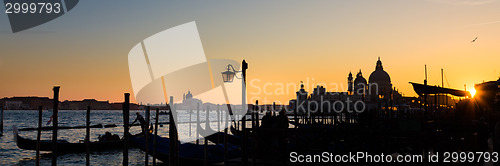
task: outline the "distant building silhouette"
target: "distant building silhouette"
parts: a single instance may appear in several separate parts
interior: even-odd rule
[[[7,97],[0,99],[0,105],[1,105],[3,109],[10,110],[27,110],[38,109],[38,106],[43,106],[44,109],[52,109],[53,107],[53,100],[46,97],[26,96],[28,97],[11,97],[9,98]]]
[[[369,85],[370,90],[371,98],[372,101],[376,101],[378,99],[383,99],[383,98],[387,99],[393,94],[397,95],[393,91],[391,81],[389,74],[385,71],[383,69],[382,63],[379,56],[378,62],[377,60],[375,71],[374,71],[370,74],[369,81],[370,87]]]
[[[8,110],[35,110],[39,108],[37,107],[42,105],[43,109],[53,109],[53,99],[49,99],[48,97],[41,97],[29,96],[27,97],[7,97],[0,99],[0,104],[1,108]],[[87,106],[90,106],[92,110],[118,110],[122,109],[122,103],[109,103],[109,101],[98,101],[94,99],[85,99],[80,101],[70,101],[66,100],[62,102],[59,102],[59,109],[64,110],[83,110],[87,109]],[[142,109],[142,106],[136,104],[130,103],[130,109],[133,110]]]
[[[81,101],[69,101],[67,100],[63,101],[60,108],[62,109],[69,110],[82,110],[87,108],[87,106],[89,106],[94,110],[107,110],[111,109],[111,103],[110,105],[109,101],[98,101],[94,99],[85,99]]]
[[[364,78],[361,70],[356,74],[356,78],[354,79],[350,71],[347,78],[347,92],[328,92],[324,86],[317,85],[313,90],[313,92],[309,95],[305,89],[303,84],[301,84],[301,88],[296,92],[297,96],[296,99],[290,100],[289,103],[291,108],[307,108],[311,101],[315,101],[319,103],[322,101],[330,101],[332,104],[334,101],[351,102],[362,101],[366,103],[367,109],[371,109],[371,108],[392,106],[400,104],[403,104],[403,98],[401,93],[394,88],[393,88],[389,74],[383,70],[382,62],[379,57],[375,69],[370,75],[369,82]],[[304,111],[303,109],[298,111]]]

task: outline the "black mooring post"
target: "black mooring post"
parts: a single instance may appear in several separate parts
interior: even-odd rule
[[[229,127],[228,122],[230,118],[229,117],[229,110],[226,113],[225,119],[226,118],[225,122],[224,137],[224,166],[227,166],[228,146],[227,148],[228,144],[228,129]],[[228,107],[229,108],[230,110],[230,107]]]
[[[146,144],[145,151],[145,165],[147,166],[149,163],[149,153],[148,155],[149,149],[149,139],[150,131],[149,133],[150,116],[150,106],[147,106],[146,109],[146,119],[145,119],[147,127],[146,127],[145,131],[144,135],[145,133],[145,146]]]
[[[259,125],[258,120],[258,112],[259,108],[258,104],[258,100],[255,101],[255,106],[252,110],[252,120],[253,124],[252,129],[252,136],[253,138],[257,138],[256,136],[258,127]],[[257,141],[253,141],[252,156],[252,164],[255,166],[256,164],[256,149],[258,148],[257,145]]]
[[[197,132],[201,129],[199,129],[200,125],[200,117],[199,119],[200,113],[200,106],[198,102],[197,105],[197,120],[196,135],[196,144],[199,145],[199,132]]]
[[[258,128],[260,126],[259,119],[259,114],[260,108],[258,104],[258,100],[255,101],[256,109],[254,110],[255,116],[255,126],[256,124],[255,128]]]
[[[158,108],[156,109],[155,122],[154,132],[153,143],[153,166],[157,165],[156,164],[156,141],[158,129],[159,114],[159,110]]]
[[[207,166],[208,164],[208,141],[206,137],[208,135],[203,136],[204,138],[204,166]],[[206,114],[205,127],[205,131],[207,131],[210,126],[209,112],[210,113],[209,107],[208,105],[205,112]],[[206,132],[204,133],[207,134]]]
[[[189,116],[189,137],[191,137],[192,133],[191,129],[192,131],[192,109],[190,104],[188,112]]]
[[[38,121],[37,138],[36,155],[36,166],[39,166],[40,164],[40,145],[41,135],[42,121],[42,117],[43,107],[41,106],[39,106],[38,111],[39,115],[38,113]]]
[[[85,139],[86,149],[86,166],[89,166],[90,164],[90,106],[87,106],[86,117],[86,135]]]
[[[243,77],[242,84],[242,111],[244,112],[244,116],[242,121],[242,125],[243,137],[244,137],[242,149],[243,151],[243,165],[248,165],[248,151],[247,153],[248,147],[248,143],[247,145],[248,138],[248,134],[246,128],[246,116],[248,112],[248,109],[244,109],[247,107],[246,100],[246,71],[248,68],[248,63],[244,60],[243,59],[241,67],[242,69],[242,79]]]
[[[247,110],[244,110],[244,114],[245,113],[242,119],[242,125],[241,123],[243,135],[242,156],[242,163],[244,166],[248,165],[248,135],[246,127],[246,116],[248,112]]]
[[[128,157],[129,139],[129,108],[130,100],[129,102],[130,95],[129,93],[125,93],[124,96],[125,100],[122,107],[123,111],[123,116],[124,130],[123,143],[124,141],[123,154],[123,166],[127,166],[128,164]]]
[[[173,109],[171,108],[174,106],[170,106],[169,109],[169,129],[170,147],[169,162],[169,166],[173,166],[177,165],[177,150],[176,146],[177,142],[176,129],[174,121]],[[173,105],[172,101],[171,104],[172,105]]]
[[[4,124],[3,126],[4,122],[3,124],[4,118],[4,112],[3,108],[0,108],[0,135],[4,134],[3,133],[3,130],[4,126],[3,128]]]
[[[252,130],[255,129],[256,125],[255,120],[255,110],[257,106],[255,105],[254,104],[253,108],[249,108],[250,113],[251,117],[250,116],[251,120],[251,126],[252,126],[251,128]]]
[[[217,108],[217,113],[216,111],[217,115],[217,128],[218,130],[216,131],[220,132],[221,128],[220,130],[221,118],[222,120],[221,116],[222,114],[220,112],[220,106],[218,103]]]
[[[57,164],[57,157],[58,153],[57,148],[57,140],[58,122],[58,109],[59,97],[59,93],[60,87],[58,86],[54,86],[53,89],[54,94],[53,103],[53,111],[52,120],[53,126],[52,145],[52,154],[53,152],[52,159],[52,166],[56,166]]]
[[[298,128],[299,122],[298,116],[297,113],[297,108],[295,108],[293,109],[294,113],[293,111],[294,115],[294,119],[295,123],[294,128]]]

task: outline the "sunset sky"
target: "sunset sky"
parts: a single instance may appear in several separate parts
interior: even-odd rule
[[[275,101],[286,103],[295,96],[296,89],[284,89],[283,94],[276,90],[280,85],[295,84],[298,89],[300,81],[309,81],[305,88],[311,92],[314,84],[320,83],[346,85],[349,71],[354,75],[361,69],[366,80],[374,69],[379,56],[385,69],[389,73],[393,85],[408,97],[416,95],[408,81],[424,83],[424,65],[427,65],[429,84],[441,84],[440,68],[443,68],[450,87],[458,89],[468,88],[483,81],[497,80],[500,74],[500,0],[388,0],[366,1],[357,0],[343,1],[328,0],[322,1],[281,0],[263,1],[116,1],[82,0],[75,8],[61,17],[37,27],[17,33],[12,33],[7,16],[3,11],[0,18],[0,97],[25,96],[52,96],[52,86],[61,85],[61,100],[78,100],[89,98],[121,102],[125,92],[133,92],[130,80],[127,56],[132,47],[147,37],[169,28],[192,21],[196,22],[206,57],[210,59],[224,58],[239,61],[244,59],[249,63],[248,76],[248,99],[258,99],[264,103]],[[266,90],[269,94],[262,92],[267,82]],[[476,42],[470,42],[477,36]]]

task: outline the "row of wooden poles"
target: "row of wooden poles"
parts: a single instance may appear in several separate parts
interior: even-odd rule
[[[52,121],[53,125],[52,142],[52,166],[56,166],[58,153],[57,148],[58,115],[59,90],[60,88],[58,85],[53,88],[54,95],[53,104],[53,110]],[[128,165],[129,134],[129,116],[130,94],[125,92],[125,101],[123,104],[124,133],[123,142],[124,142],[123,153],[123,165]],[[86,134],[85,138],[86,150],[86,165],[89,166],[90,164],[90,112],[91,108],[88,105],[86,112]],[[42,118],[43,107],[39,105],[38,112],[38,123],[37,136],[36,159],[36,166],[40,166],[40,144],[41,140]],[[172,139],[173,137],[175,141],[170,141],[171,148],[175,148],[177,141],[177,132],[169,132]],[[158,129],[159,109],[156,109],[156,117],[154,131],[154,135],[157,135]],[[145,165],[149,165],[148,146],[146,146],[145,156]],[[149,106],[146,108],[147,124],[149,124],[150,110]],[[156,148],[153,148],[153,165],[156,165],[156,160],[155,156]],[[176,131],[174,123],[169,123],[170,131]],[[148,145],[149,137],[146,133],[146,145]],[[156,136],[153,139],[153,147],[155,147],[156,141]],[[172,165],[176,165],[176,160],[170,160]],[[171,159],[173,159],[177,156],[171,156]],[[2,112],[2,117],[1,115],[3,121],[3,109]],[[171,149],[171,151],[175,151],[175,149]],[[3,124],[1,127],[3,128]]]
[[[56,166],[58,153],[57,149],[58,125],[58,113],[59,93],[60,87],[56,85],[53,89],[54,94],[53,103],[53,110],[52,121],[53,125],[52,140],[52,165]],[[128,157],[129,142],[130,136],[129,132],[130,100],[130,94],[125,92],[124,96],[125,100],[122,107],[123,112],[124,132],[123,140],[124,144],[123,151],[123,165],[125,166],[129,164]],[[178,155],[178,135],[175,123],[173,123],[173,115],[170,107],[166,107],[169,111],[169,135],[170,141],[169,166],[175,166],[179,164]],[[37,144],[36,151],[36,165],[40,166],[40,148],[43,111],[43,107],[39,105],[38,112]],[[86,112],[86,134],[85,138],[86,148],[86,166],[90,165],[90,113],[91,109],[88,105]],[[226,127],[224,131],[225,136],[224,141],[224,163],[227,163],[227,144],[228,146],[227,138],[228,130],[227,123],[230,118],[226,115]],[[149,165],[149,134],[145,134],[145,165]],[[154,129],[154,135],[156,136],[158,132],[159,109],[156,109],[156,113]],[[150,125],[150,107],[146,106],[146,124]],[[208,150],[208,140],[204,138],[205,152],[205,160],[207,162]],[[156,148],[152,148],[153,165],[156,165]],[[209,123],[208,115],[209,111],[207,106],[207,111],[206,130],[208,129]],[[153,137],[153,147],[156,147],[157,137]],[[199,107],[198,105],[197,120],[199,124]],[[197,144],[199,144],[198,139],[199,134],[197,131]],[[243,120],[242,126],[245,126],[245,120]],[[3,109],[2,111],[2,121],[3,119]],[[228,108],[231,109],[229,106],[228,104]],[[228,110],[229,115],[230,110]],[[191,121],[189,125],[191,126]]]
[[[53,125],[52,142],[52,164],[53,166],[57,165],[57,158],[58,154],[57,147],[58,119],[58,113],[59,93],[60,87],[56,86],[53,89],[54,94],[53,105],[53,110],[52,121]],[[177,130],[175,125],[173,122],[173,116],[171,107],[166,107],[169,111],[169,134],[170,142],[169,165],[174,166],[179,164],[178,156],[178,144],[179,146]],[[130,94],[125,92],[124,96],[125,100],[123,104],[123,117],[124,127],[123,125],[124,133],[123,140],[124,144],[123,151],[123,165],[128,165],[128,154],[130,134],[129,133],[129,121],[130,111],[129,107],[130,103]],[[243,117],[241,123],[241,129],[243,133],[242,152],[243,152],[242,159],[242,165],[248,165],[248,133],[249,131],[246,127],[246,117]],[[88,105],[86,115],[86,134],[85,138],[86,148],[86,165],[90,165],[90,111],[90,107]],[[37,136],[36,165],[40,165],[40,145],[42,122],[42,106],[39,106],[38,110],[39,114]],[[255,130],[259,125],[258,109],[253,108],[251,112],[251,119],[252,129]],[[145,165],[149,165],[149,134],[145,134]],[[228,126],[224,130],[224,164],[227,165],[227,144]],[[156,136],[158,131],[159,109],[156,109],[156,115],[154,129],[154,135]],[[146,106],[146,124],[150,125],[150,107]],[[156,165],[156,148],[152,148],[153,165]],[[208,140],[204,138],[205,150],[205,161],[207,161],[207,156]],[[207,109],[206,131],[208,127],[209,120],[208,115],[209,109]],[[294,118],[296,122],[298,121],[297,112],[295,109],[294,114]],[[157,137],[153,137],[153,147],[155,147]],[[315,118],[307,119],[302,115],[303,121],[311,120]],[[226,116],[226,127],[229,117],[230,116]],[[228,113],[232,112],[228,104]],[[199,122],[199,105],[198,107],[198,124]],[[258,101],[254,104],[258,106]],[[198,141],[198,132],[197,135],[197,145]],[[256,160],[254,156],[252,160]],[[191,121],[189,125],[191,126]]]
[[[57,147],[58,117],[58,113],[59,93],[60,87],[58,86],[54,86],[56,87],[53,87],[54,96],[53,101],[53,110],[52,121],[53,125],[52,142],[52,160],[51,164],[52,166],[56,166],[57,164],[57,158],[58,154]],[[40,166],[40,151],[41,133],[42,127],[43,107],[39,105],[38,110],[38,124],[37,135],[36,158],[36,166]],[[87,107],[86,116],[86,135],[85,139],[86,147],[86,166],[90,165],[90,130],[90,106]]]

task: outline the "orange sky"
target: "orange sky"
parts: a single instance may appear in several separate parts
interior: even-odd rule
[[[164,2],[148,3],[132,2],[118,5],[106,2],[98,7],[90,1],[83,1],[70,13],[46,24],[15,34],[11,33],[6,14],[0,15],[0,80],[0,97],[23,96],[52,96],[52,85],[61,85],[61,100],[78,100],[89,98],[119,102],[123,100],[123,92],[132,92],[128,69],[127,54],[134,45],[145,38],[163,30],[191,21],[196,21],[207,59],[224,58],[240,61],[245,58],[249,64],[248,75],[248,91],[250,103],[257,99],[264,103],[275,101],[286,103],[295,96],[296,89],[277,91],[281,85],[294,84],[298,87],[301,81],[312,80],[306,90],[312,91],[314,83],[334,83],[346,85],[347,76],[350,71],[354,74],[361,69],[365,78],[374,70],[377,57],[381,57],[384,67],[391,77],[392,85],[408,96],[416,95],[408,82],[423,82],[425,63],[428,68],[429,84],[441,84],[440,68],[443,68],[451,88],[463,89],[465,83],[470,88],[475,83],[499,79],[500,70],[496,62],[500,62],[500,9],[500,2],[495,0],[481,1],[459,0],[432,0],[408,2],[387,0],[363,2],[325,1],[220,2],[174,3]],[[263,94],[264,84],[268,91],[273,93]],[[476,43],[469,42],[478,36]]]

